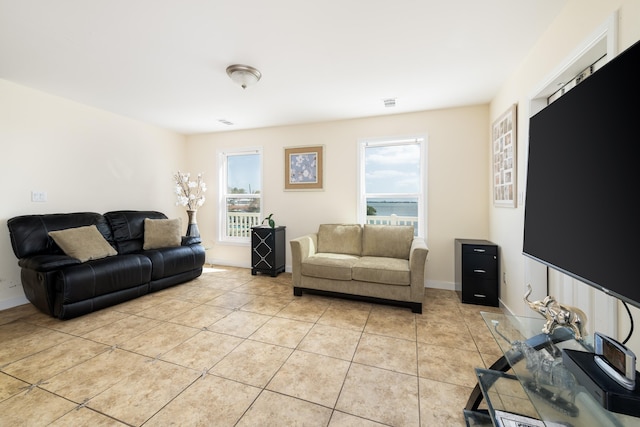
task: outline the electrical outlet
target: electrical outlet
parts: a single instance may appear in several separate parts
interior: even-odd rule
[[[31,194],[31,201],[34,202],[46,202],[47,200],[47,193],[43,191],[32,191]]]
[[[503,282],[506,286],[507,281],[506,278],[506,272],[503,272]]]

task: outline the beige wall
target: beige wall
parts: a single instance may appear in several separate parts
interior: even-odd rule
[[[518,187],[524,191],[529,109],[529,97],[562,62],[617,10],[618,14],[618,52],[640,39],[640,2],[636,0],[570,0],[564,10],[489,105],[485,105],[324,123],[200,135],[187,137],[8,82],[0,80],[0,175],[2,179],[0,225],[0,309],[24,302],[17,263],[10,247],[6,219],[20,214],[84,211],[104,212],[115,209],[157,209],[173,216],[186,217],[183,209],[175,207],[171,177],[175,170],[203,172],[209,188],[207,201],[198,214],[200,228],[210,261],[249,267],[250,253],[248,246],[222,245],[217,240],[217,149],[259,146],[264,148],[264,211],[274,213],[278,224],[287,225],[287,239],[314,231],[321,222],[356,222],[356,166],[357,140],[364,138],[425,134],[428,142],[428,171],[427,240],[430,250],[427,266],[427,286],[452,287],[454,279],[453,241],[455,237],[488,238],[500,246],[502,268],[505,280],[501,285],[501,298],[508,308],[518,314],[524,314],[522,296],[526,285],[522,249],[523,208],[494,208],[491,202],[491,164],[489,134],[490,123],[513,103],[518,103]],[[302,145],[325,145],[325,190],[321,192],[283,192],[284,147]],[[30,202],[31,190],[48,192],[47,203]],[[635,338],[632,348],[640,354],[640,338]],[[621,332],[628,330],[625,318],[620,320]],[[640,311],[632,309],[636,317],[640,317]]]
[[[198,222],[210,261],[242,266],[250,266],[249,246],[222,245],[217,240],[217,149],[260,146],[264,149],[264,212],[273,212],[278,224],[286,225],[288,239],[316,230],[321,222],[356,222],[356,157],[358,140],[364,138],[425,134],[428,142],[428,208],[427,240],[430,250],[426,279],[429,286],[453,288],[453,239],[457,237],[488,238],[488,188],[484,184],[488,179],[488,105],[324,123],[210,134],[187,137],[6,81],[0,80],[0,174],[3,180],[0,239],[0,309],[25,302],[17,262],[11,249],[6,221],[14,215],[82,211],[104,212],[117,209],[156,209],[173,216],[186,217],[183,209],[175,206],[171,177],[175,170],[203,172],[208,186],[207,201],[198,214]],[[325,145],[325,190],[317,192],[284,192],[284,146]],[[48,201],[43,203],[30,202],[31,191],[47,192]],[[290,255],[286,266],[290,268]]]
[[[426,135],[428,148],[427,241],[430,250],[428,258],[426,279],[428,286],[453,288],[454,276],[454,237],[488,238],[489,189],[486,183],[489,178],[488,105],[459,108],[303,125],[189,136],[187,144],[191,171],[204,172],[208,186],[207,201],[198,214],[198,225],[203,237],[208,261],[250,267],[250,247],[222,244],[217,240],[217,197],[218,191],[217,158],[218,150],[257,146],[263,147],[263,181],[264,213],[274,213],[277,224],[286,226],[287,240],[315,231],[320,223],[357,222],[357,144],[360,139],[412,135]],[[302,145],[325,145],[325,191],[284,192],[284,148]],[[290,270],[290,254],[287,246],[286,267]]]
[[[526,157],[528,149],[528,136],[529,98],[576,49],[585,43],[598,28],[604,24],[617,9],[618,13],[618,53],[640,39],[640,2],[636,0],[619,1],[606,0],[571,0],[563,11],[518,69],[506,83],[491,104],[490,121],[495,120],[510,104],[518,103],[518,184],[520,189],[524,191],[526,176]],[[531,314],[522,302],[525,289],[525,264],[522,252],[522,234],[524,219],[524,208],[521,204],[517,209],[510,209],[490,207],[490,239],[501,246],[502,254],[501,260],[503,271],[506,275],[506,282],[501,285],[501,299],[510,310],[517,314]],[[629,329],[624,323],[626,319],[626,311],[620,309],[621,323],[620,332],[625,336]],[[640,352],[640,339],[636,338],[634,351]],[[640,317],[640,311],[634,309],[636,319]]]
[[[120,209],[148,209],[159,210],[173,216],[183,213],[176,209],[173,192],[172,173],[185,164],[185,137],[165,130],[30,89],[0,79],[0,176],[2,201],[0,207],[0,309],[26,302],[20,282],[19,266],[11,248],[6,221],[14,215],[82,211],[103,212]],[[48,201],[44,203],[31,202],[31,190],[47,192]]]

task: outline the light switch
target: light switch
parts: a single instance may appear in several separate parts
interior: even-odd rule
[[[32,191],[31,194],[31,201],[34,202],[46,202],[47,200],[47,193],[43,191]]]

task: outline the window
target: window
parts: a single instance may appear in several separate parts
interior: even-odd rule
[[[426,144],[424,136],[404,139],[390,139],[361,141],[359,145],[359,195],[358,214],[360,223],[369,224],[413,225],[415,235],[420,236],[426,235],[424,214],[425,210],[426,166]]]
[[[605,53],[604,55],[584,69],[579,73],[572,78],[559,89],[548,97],[547,100],[548,104],[550,104],[559,98],[563,95],[568,91],[583,81],[590,76],[596,71],[602,67],[608,61],[608,57]]]
[[[248,243],[250,239],[251,227],[259,225],[262,214],[261,192],[262,180],[262,149],[258,148],[222,152],[218,155],[220,160],[219,168],[220,172],[219,231],[220,240],[228,242]]]

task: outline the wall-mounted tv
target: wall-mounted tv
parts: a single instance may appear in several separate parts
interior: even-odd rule
[[[640,308],[640,211],[638,198],[640,194],[640,157],[636,151],[640,146],[640,42],[637,42],[530,119],[528,163],[526,189],[523,252],[528,256]]]

